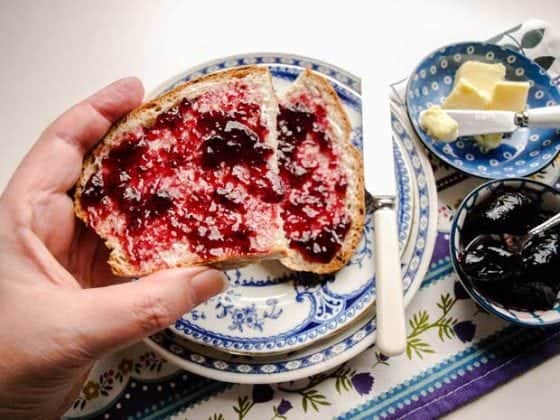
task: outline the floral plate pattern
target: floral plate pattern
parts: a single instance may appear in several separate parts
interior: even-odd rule
[[[220,381],[242,383],[271,383],[298,380],[334,367],[348,360],[361,352],[374,343],[376,327],[374,319],[364,314],[342,331],[299,350],[284,354],[265,357],[241,356],[224,352],[186,340],[172,329],[168,329],[145,340],[146,344],[176,365],[191,372]],[[411,128],[394,113],[393,118],[394,136],[403,144],[412,164],[417,180],[415,184],[418,190],[418,204],[414,223],[413,230],[418,234],[410,238],[412,254],[404,268],[405,305],[409,303],[418,289],[428,268],[435,242],[437,225],[437,196],[434,179],[429,162],[419,146],[411,136]]]

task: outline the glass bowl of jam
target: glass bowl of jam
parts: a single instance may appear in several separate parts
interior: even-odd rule
[[[540,326],[560,323],[560,226],[552,228],[530,239],[518,250],[511,250],[504,241],[504,235],[522,235],[560,211],[560,191],[543,183],[523,178],[512,178],[487,182],[473,190],[461,203],[453,220],[450,235],[450,247],[452,263],[465,290],[484,309],[514,323],[530,326]],[[472,240],[480,235],[485,235],[484,239],[471,245]]]

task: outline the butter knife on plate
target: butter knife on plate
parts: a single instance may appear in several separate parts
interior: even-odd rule
[[[458,123],[458,136],[468,136],[495,133],[508,133],[523,127],[546,128],[560,128],[560,106],[554,106],[529,109],[523,112],[484,110],[458,110],[446,109],[445,112]]]
[[[406,345],[404,310],[398,231],[396,218],[397,196],[389,96],[389,85],[385,83],[383,78],[377,79],[373,73],[362,79],[362,114],[364,174],[366,190],[372,195],[374,208],[374,227],[373,234],[376,292],[376,343],[380,352],[387,356],[395,356],[403,353]]]

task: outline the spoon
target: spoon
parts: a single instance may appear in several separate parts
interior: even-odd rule
[[[490,239],[497,240],[504,244],[507,250],[513,253],[519,253],[527,242],[535,236],[551,228],[560,224],[560,212],[530,230],[525,235],[499,234],[481,234],[472,239],[465,248],[465,250],[472,249],[481,242]]]

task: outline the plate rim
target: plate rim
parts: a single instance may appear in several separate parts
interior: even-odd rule
[[[307,56],[285,52],[273,52],[275,51],[261,52],[252,52],[233,54],[218,58],[208,60],[194,66],[188,68],[158,84],[146,94],[146,99],[149,100],[153,98],[156,93],[164,91],[166,86],[177,83],[189,73],[195,72],[201,68],[208,67],[232,60],[236,60],[261,57],[289,57],[298,60],[309,62],[312,70],[316,70],[320,66],[325,66],[332,69],[348,78],[351,86],[345,88],[354,89],[360,96],[361,92],[361,79],[353,73],[340,67],[319,59],[312,58]],[[331,75],[321,73],[326,77],[330,79],[334,79]],[[255,65],[268,64],[266,63],[255,63]],[[291,65],[284,63],[278,63],[280,64]],[[225,70],[224,67],[219,70]]]

